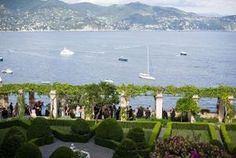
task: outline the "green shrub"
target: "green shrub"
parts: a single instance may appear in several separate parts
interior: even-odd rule
[[[24,121],[26,120],[13,119],[11,120],[5,120],[0,122],[0,129],[7,128],[9,128],[13,126],[19,126],[25,128],[26,130],[29,126],[28,122]]]
[[[163,136],[163,140],[164,140],[168,139],[171,135],[172,129],[172,124],[173,123],[169,122],[167,123],[167,127],[165,131]]]
[[[22,144],[23,143],[26,141],[26,135],[24,131],[25,130],[20,127],[19,127],[14,126],[10,128],[6,134],[3,140],[2,146],[1,147],[5,154],[5,156],[11,158],[9,157],[14,157],[17,150]]]
[[[75,154],[70,148],[63,146],[58,148],[50,155],[50,157],[48,158],[75,158]]]
[[[223,141],[227,149],[230,153],[233,153],[234,151],[235,146],[234,145],[226,129],[226,128],[225,124],[222,124],[220,128],[222,139],[223,137]]]
[[[21,135],[12,135],[14,136],[9,136],[6,141],[2,144],[2,148],[4,152],[6,157],[8,158],[12,158],[15,157],[16,152],[21,146],[25,141],[25,138],[20,136]]]
[[[156,139],[158,136],[161,130],[161,123],[159,122],[157,122],[152,131],[151,135],[149,139],[149,145],[151,148],[154,144],[156,140]]]
[[[109,119],[111,118],[104,120],[103,120],[96,129],[95,132],[96,137],[104,138],[105,139],[109,139],[117,141],[120,141],[123,137],[123,131],[121,127],[115,119]]]
[[[195,123],[183,122],[179,122],[177,123],[172,123],[172,128],[175,129],[182,129],[197,130],[208,130],[209,126],[208,128],[208,124],[204,123]]]
[[[136,128],[134,128],[130,129],[127,135],[127,139],[128,138],[132,140],[136,143],[138,149],[142,149],[147,147],[146,141],[145,138],[145,134],[142,128],[138,127]]]
[[[79,118],[72,124],[71,129],[72,133],[81,135],[88,134],[90,133],[90,129],[89,124],[84,120]]]
[[[35,145],[31,143],[26,143],[24,144],[18,149],[16,154],[16,158],[42,158],[42,155],[38,147],[38,146]]]
[[[51,130],[49,124],[45,118],[37,118],[33,120],[31,125],[28,129],[27,131],[27,135],[28,139],[40,138],[41,137],[46,137],[50,135],[51,135]]]
[[[112,149],[115,149],[113,150],[117,149],[120,144],[119,142],[113,140],[100,138],[101,137],[95,137],[95,144],[105,147]]]
[[[210,140],[210,144],[211,144],[215,146],[217,146],[222,149],[223,148],[224,148],[223,144],[218,140]]]
[[[155,126],[156,122],[154,121],[139,120],[137,121],[118,121],[118,122],[121,126],[123,128],[137,128],[135,127],[146,128],[151,129]]]
[[[209,127],[208,130],[211,137],[211,140],[219,141],[219,138],[217,132],[216,134],[216,130],[215,127],[211,124],[209,124],[208,127]]]
[[[113,155],[113,158],[140,158],[139,154],[136,152],[137,148],[135,142],[130,139],[127,139],[127,138],[123,140],[118,148]]]

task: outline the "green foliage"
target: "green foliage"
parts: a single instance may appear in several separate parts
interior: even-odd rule
[[[27,135],[28,139],[32,139],[36,138],[47,137],[51,135],[51,130],[49,124],[45,118],[41,118],[37,117],[38,118],[35,118],[32,122],[31,126],[29,127],[27,131]]]
[[[117,149],[120,144],[119,142],[109,139],[99,138],[101,137],[95,137],[95,144],[105,147],[112,149],[115,149],[113,150]]]
[[[28,143],[23,144],[19,149],[18,149],[16,154],[16,158],[42,158],[42,155],[38,147],[39,146],[34,145],[36,144]]]
[[[208,124],[209,130],[208,128],[211,138],[211,140],[219,141],[219,138],[215,128],[212,124]]]
[[[159,122],[157,122],[152,131],[149,141],[149,143],[148,143],[151,148],[154,144],[161,130],[161,123]]]
[[[58,148],[50,155],[50,157],[48,158],[75,158],[75,154],[70,148],[63,146]]]
[[[171,135],[172,127],[172,122],[168,122],[167,125],[166,129],[163,135],[163,140],[164,140],[168,139]]]
[[[140,120],[136,121],[118,121],[118,122],[122,127],[123,128],[134,128],[139,127],[144,128],[151,129],[156,125],[156,121],[155,121]]]
[[[185,97],[187,98],[181,98],[177,101],[176,106],[176,111],[178,112],[182,112],[183,114],[183,112],[187,113],[188,112],[193,112],[191,113],[196,112],[198,112],[200,109],[197,103],[190,97]]]
[[[232,140],[227,131],[226,128],[225,124],[222,124],[220,127],[221,137],[222,135],[223,141],[227,149],[230,153],[233,153],[234,152],[234,148],[236,147],[233,143]]]
[[[83,134],[88,134],[90,133],[90,129],[89,124],[84,120],[79,118],[72,124],[71,129],[71,130],[74,134],[85,135]]]
[[[125,107],[121,107],[120,114],[121,121],[126,121],[128,118],[127,112],[127,108]]]
[[[142,149],[147,147],[146,141],[145,139],[145,135],[143,129],[139,127],[135,128],[130,129],[127,135],[127,139],[128,138],[132,140],[136,143],[138,149]]]
[[[140,158],[139,154],[136,152],[137,148],[135,142],[130,139],[127,139],[127,138],[123,140],[118,148],[115,152],[113,156],[113,158]]]
[[[117,141],[120,141],[123,137],[123,131],[120,125],[115,119],[109,119],[111,118],[104,120],[103,120],[96,129],[95,132],[96,137],[104,138],[105,139],[109,139]]]
[[[15,156],[15,154],[17,150],[26,140],[26,136],[24,131],[25,130],[20,127],[11,127],[8,131],[5,136],[1,147],[4,152],[5,156],[10,158]]]

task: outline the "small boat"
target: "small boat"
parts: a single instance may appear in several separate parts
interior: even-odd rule
[[[187,52],[182,51],[181,53],[180,51],[180,55],[183,56],[187,56]]]
[[[65,56],[69,56],[74,55],[74,52],[66,48],[64,48],[60,53],[60,55]]]
[[[0,78],[0,84],[3,82],[1,76]]]
[[[149,58],[149,47],[147,47],[147,73],[139,73],[139,77],[143,79],[151,80],[155,80],[155,77],[154,77],[150,75],[150,68],[149,64],[150,60],[149,62],[150,58],[149,60],[150,56]]]
[[[1,55],[0,57],[0,61],[3,61],[3,57]]]
[[[6,69],[1,71],[3,73],[9,74],[13,74],[13,71],[10,69]]]
[[[50,84],[50,81],[41,81],[41,84]]]
[[[128,62],[128,59],[123,57],[122,55],[121,57],[117,59],[120,61]]]
[[[104,80],[104,82],[109,83],[114,83],[114,81],[109,79],[105,79],[107,80]]]

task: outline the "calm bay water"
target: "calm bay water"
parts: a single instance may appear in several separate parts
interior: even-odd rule
[[[232,86],[236,86],[236,32],[0,32],[0,56],[3,56],[4,61],[0,63],[0,70],[10,68],[15,72],[11,75],[1,75],[4,83],[23,83],[27,82],[40,83],[43,81],[58,82],[76,84],[80,84],[98,82],[107,79],[113,80],[115,84],[128,83],[139,84],[162,85],[162,86],[171,85],[179,86],[192,84],[198,86],[215,86],[222,84]],[[154,81],[147,81],[139,78],[138,73],[146,71],[146,48],[147,44],[150,48],[150,62],[151,74],[157,79]],[[153,105],[154,101],[152,97],[138,97],[130,102],[133,105]],[[214,111],[216,102],[216,99],[202,98],[200,104],[204,107],[208,107]],[[174,97],[165,97],[164,102],[165,108],[173,107],[178,98]],[[60,56],[60,51],[65,47],[75,52],[75,55],[68,57]],[[128,58],[129,62],[121,62],[117,60],[121,56]],[[181,51],[187,52],[188,56],[178,56]]]

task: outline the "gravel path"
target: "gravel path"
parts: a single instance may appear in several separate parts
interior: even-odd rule
[[[58,147],[62,146],[66,146],[70,147],[71,143],[72,143],[76,146],[74,147],[81,149],[90,153],[90,157],[93,158],[112,158],[114,151],[111,149],[106,148],[101,146],[99,146],[94,143],[94,139],[93,138],[87,143],[81,143],[65,142],[61,141],[57,139],[54,139],[54,143],[49,145],[47,145],[40,147],[41,153],[42,151],[43,158],[49,158],[49,157],[53,151],[57,149]]]
[[[160,134],[159,135],[157,139],[160,140],[162,140],[164,133],[166,129],[167,128],[161,128]]]

